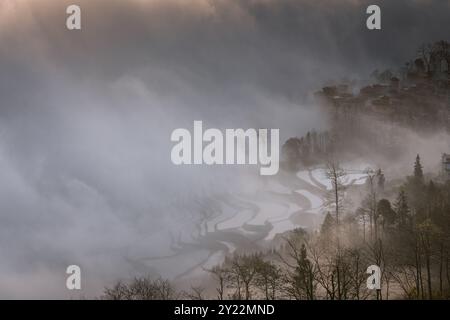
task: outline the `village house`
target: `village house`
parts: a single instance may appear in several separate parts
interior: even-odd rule
[[[442,173],[445,179],[450,179],[450,154],[445,154],[445,152],[442,156]]]

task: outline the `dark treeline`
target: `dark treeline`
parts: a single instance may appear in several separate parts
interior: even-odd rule
[[[333,137],[328,131],[318,132],[314,131],[309,132],[303,137],[299,138],[295,137],[289,138],[282,147],[282,167],[286,170],[291,171],[295,171],[304,166],[308,166],[320,163],[322,163],[329,153],[333,151]]]

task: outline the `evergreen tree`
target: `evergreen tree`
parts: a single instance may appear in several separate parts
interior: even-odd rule
[[[388,199],[381,199],[378,203],[377,207],[378,215],[382,217],[383,222],[383,226],[386,225],[391,225],[395,222],[396,214],[394,210],[392,209],[391,204]]]
[[[404,191],[405,190],[401,190],[398,195],[394,206],[396,215],[400,226],[405,226],[409,219],[409,211],[410,213],[409,207],[407,201],[406,195]]]
[[[307,256],[307,252],[305,244],[301,244],[300,253],[297,259],[297,264],[293,278],[293,282],[295,283],[297,295],[295,296],[303,296],[309,300],[313,300],[315,295],[314,294],[314,281],[313,266],[311,262]]]
[[[302,142],[300,139],[296,138],[289,138],[284,144],[282,147],[282,152],[283,160],[285,161],[286,165],[286,169],[293,171],[297,170],[298,166],[301,161],[301,150],[300,150]]]
[[[414,177],[419,181],[423,181],[423,168],[420,161],[420,157],[419,154],[417,154],[414,166]]]
[[[311,144],[312,144],[311,148],[311,152],[314,157],[320,152],[320,149],[318,139],[318,135],[316,131],[314,129],[311,133]]]
[[[335,220],[333,216],[332,216],[330,212],[327,212],[321,227],[321,234],[325,235],[329,233],[333,228],[333,227],[335,224]]]
[[[381,169],[378,169],[377,174],[377,182],[378,190],[382,192],[383,190],[384,192],[385,178],[385,177]]]
[[[405,185],[405,189],[409,202],[409,206],[414,217],[420,220],[424,220],[426,213],[426,193],[427,189],[424,181],[423,168],[421,164],[421,160],[419,155],[417,155],[414,165],[414,174],[412,177],[408,177],[407,183]]]

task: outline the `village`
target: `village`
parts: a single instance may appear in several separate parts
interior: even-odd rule
[[[299,162],[309,164],[322,160],[331,150],[341,150],[354,151],[355,146],[364,143],[369,149],[390,154],[395,157],[400,152],[402,140],[399,136],[400,129],[404,129],[425,135],[439,132],[450,133],[450,43],[443,41],[439,41],[433,44],[424,44],[418,48],[415,58],[395,70],[389,69],[382,71],[375,70],[371,75],[370,80],[365,83],[348,81],[339,82],[333,85],[326,86],[315,94],[318,104],[327,116],[331,128],[326,132],[318,132],[313,131],[301,139],[292,138],[287,141],[284,147],[284,159],[288,158],[288,167]],[[449,164],[450,141],[446,148],[441,150],[442,159],[435,159],[441,162],[441,177],[448,180],[450,169]],[[302,151],[296,154],[294,148]]]

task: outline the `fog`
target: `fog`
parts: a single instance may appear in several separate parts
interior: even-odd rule
[[[367,1],[295,0],[280,1],[270,0],[160,0],[77,0],[2,0],[0,7],[0,298],[63,298],[85,295],[91,297],[101,294],[101,288],[120,278],[159,272],[134,261],[141,257],[164,254],[180,231],[192,229],[192,216],[196,214],[196,200],[217,194],[252,190],[260,184],[256,168],[174,166],[170,160],[170,133],[177,128],[192,128],[193,120],[202,120],[206,127],[227,128],[280,128],[281,143],[288,137],[326,126],[310,95],[327,81],[347,77],[359,79],[366,77],[373,69],[397,65],[410,58],[420,42],[448,38],[449,1],[379,1],[383,14],[383,31],[369,32],[365,27]],[[71,293],[65,289],[65,268],[71,264],[81,265],[83,292]],[[75,2],[82,8],[82,31],[68,31],[65,27],[66,7]]]

